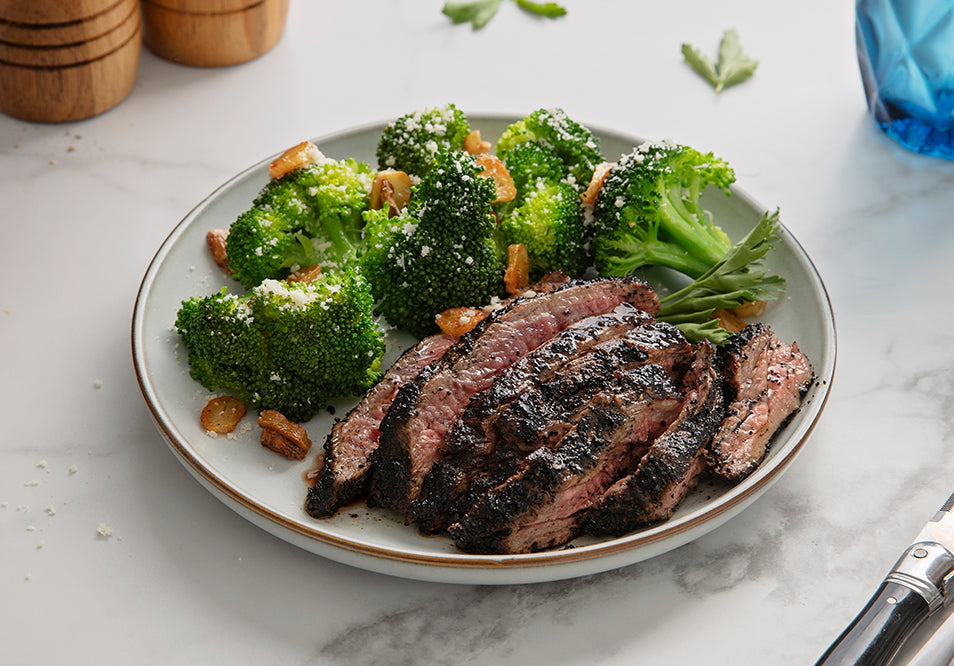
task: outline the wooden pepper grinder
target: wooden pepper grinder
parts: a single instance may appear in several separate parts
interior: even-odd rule
[[[13,117],[35,122],[67,122],[87,118],[108,110],[123,100],[132,89],[137,73],[142,40],[141,15],[138,0],[5,0],[0,0],[0,111]]]
[[[205,67],[215,67],[233,65],[253,59],[269,51],[280,39],[286,22],[289,0],[141,0],[144,28],[143,42],[154,54],[180,64]]]

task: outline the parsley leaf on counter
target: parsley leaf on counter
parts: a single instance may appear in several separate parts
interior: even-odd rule
[[[759,63],[743,53],[737,33],[733,28],[724,32],[719,47],[717,63],[713,63],[711,59],[704,55],[697,49],[686,43],[682,44],[682,53],[687,63],[713,86],[716,92],[721,92],[723,88],[742,82],[751,77]]]
[[[498,10],[502,0],[474,0],[466,2],[446,2],[441,12],[449,17],[453,23],[471,23],[474,30],[482,28],[491,20]],[[555,2],[537,2],[533,0],[514,0],[519,7],[525,11],[549,18],[557,18],[566,14],[566,10]]]
[[[555,18],[563,16],[567,13],[563,7],[554,2],[535,2],[531,0],[515,0],[519,7],[529,12],[535,13],[548,18]]]
[[[474,30],[482,28],[496,13],[502,0],[477,0],[472,2],[445,2],[442,12],[455,23],[471,22]]]

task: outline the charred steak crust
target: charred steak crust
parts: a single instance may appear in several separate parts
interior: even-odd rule
[[[305,511],[314,518],[331,517],[339,508],[367,494],[370,478],[370,456],[378,444],[380,423],[400,388],[417,376],[423,368],[442,355],[455,340],[451,336],[439,334],[425,338],[406,351],[391,365],[378,382],[344,418],[335,423],[325,441],[322,467],[313,486],[308,489],[305,504]]]
[[[608,377],[621,370],[649,363],[659,364],[668,372],[691,361],[692,348],[677,327],[661,322],[651,322],[632,330],[628,334],[595,346],[589,353],[567,362],[551,380],[529,387],[498,413],[492,421],[492,427],[499,439],[518,449],[533,450],[563,434],[558,426],[554,431],[554,424],[562,420],[587,399],[604,388]]]
[[[494,377],[515,361],[576,321],[611,310],[621,303],[628,302],[652,314],[658,311],[658,297],[647,284],[636,278],[603,279],[589,281],[570,281],[545,294],[529,298],[519,298],[486,318],[449,348],[441,359],[425,368],[416,379],[400,389],[381,425],[379,446],[372,455],[372,476],[369,503],[407,514],[411,502],[417,497],[424,478],[437,458],[444,435],[466,406],[471,397],[488,388]]]
[[[499,412],[528,390],[553,378],[566,363],[602,343],[626,335],[634,328],[653,320],[647,313],[624,303],[611,312],[581,320],[517,361],[495,378],[490,388],[472,398],[461,415],[448,431],[442,444],[441,455],[425,478],[418,498],[411,504],[410,515],[424,533],[442,532],[460,517],[455,511],[455,506],[466,493],[472,478],[490,464],[487,459],[493,454],[497,439],[492,423]]]
[[[589,404],[586,412],[575,425],[555,446],[538,448],[527,457],[520,471],[482,497],[460,521],[450,526],[449,531],[456,545],[467,553],[517,553],[534,552],[566,543],[580,533],[580,520],[587,510],[617,478],[633,469],[650,441],[663,431],[679,412],[683,400],[664,369],[655,365],[648,365],[623,373]]]
[[[814,378],[811,362],[798,348],[796,342],[790,345],[780,341],[767,324],[751,324],[735,335],[723,351],[723,375],[727,392],[726,416],[713,440],[710,453],[710,466],[715,474],[732,482],[741,481],[757,468],[766,454],[774,436],[799,408],[803,397]]]
[[[684,379],[685,403],[677,419],[654,441],[634,472],[613,484],[584,519],[584,529],[588,534],[621,536],[641,526],[670,518],[676,507],[694,486],[705,469],[707,448],[720,425],[724,414],[724,403],[721,377],[715,364],[715,351],[710,343],[704,341],[697,345],[694,363]]]
[[[679,377],[692,359],[692,348],[678,329],[662,322],[649,321],[627,331],[623,334],[592,346],[535,381],[528,383],[510,403],[503,405],[486,423],[484,433],[476,433],[471,442],[473,455],[461,455],[448,459],[449,464],[460,460],[463,474],[452,475],[441,467],[437,469],[438,477],[458,482],[458,493],[451,500],[445,516],[446,525],[460,519],[482,495],[514,474],[528,455],[536,449],[553,444],[569,431],[585,411],[587,402],[614,382],[620,374],[642,365],[654,364]]]

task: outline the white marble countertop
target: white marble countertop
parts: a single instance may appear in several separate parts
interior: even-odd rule
[[[135,89],[119,107],[87,121],[47,126],[0,117],[0,582],[0,661],[10,664],[500,664],[802,664],[814,662],[861,607],[926,519],[954,489],[954,316],[949,288],[954,284],[954,163],[907,153],[879,133],[867,116],[854,51],[852,3],[809,0],[792,5],[749,0],[649,2],[564,0],[570,14],[555,22],[535,20],[508,3],[481,33],[445,21],[438,1],[336,2],[294,0],[285,37],[266,57],[218,71],[177,66],[144,52]],[[782,479],[751,507],[716,531],[667,554],[615,571],[572,580],[519,586],[478,587],[409,581],[349,568],[287,544],[241,518],[198,485],[162,441],[139,392],[130,356],[130,319],[139,283],[158,245],[189,210],[234,173],[301,140],[449,101],[472,113],[524,114],[541,106],[562,106],[577,120],[650,138],[670,138],[718,153],[735,167],[739,185],[767,207],[780,207],[783,221],[810,253],[830,292],[838,328],[839,364],[827,407],[807,446]],[[683,40],[714,52],[721,31],[734,26],[759,66],[754,79],[717,95],[681,61]]]

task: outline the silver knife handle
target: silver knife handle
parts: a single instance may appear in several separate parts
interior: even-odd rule
[[[908,587],[922,596],[928,605],[929,613],[933,613],[945,603],[945,587],[954,567],[954,556],[943,546],[934,542],[916,542],[908,548],[885,579],[885,582],[893,582]]]
[[[877,666],[887,664],[910,634],[928,616],[943,605],[945,587],[954,569],[954,557],[944,546],[931,542],[918,542],[908,548],[864,609],[815,665],[862,666]]]

